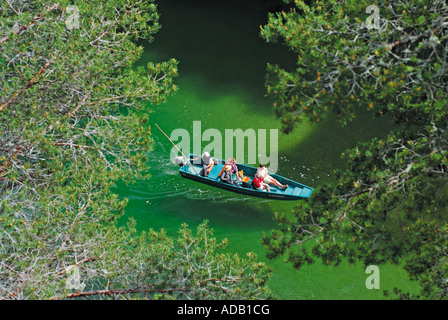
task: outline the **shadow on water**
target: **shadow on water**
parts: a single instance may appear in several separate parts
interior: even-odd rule
[[[386,117],[377,118],[367,111],[361,111],[357,115],[356,119],[342,128],[338,123],[336,117],[333,113],[328,113],[324,120],[317,124],[313,124],[312,133],[291,148],[282,150],[281,156],[287,159],[284,166],[280,168],[279,173],[307,183],[314,188],[323,183],[334,181],[333,169],[343,169],[347,166],[345,160],[341,158],[342,153],[356,146],[357,142],[365,142],[369,141],[374,137],[381,137],[387,135],[387,133],[396,128],[392,120]]]
[[[264,82],[267,63],[278,64],[289,69],[295,67],[295,55],[288,51],[286,47],[279,44],[268,44],[259,36],[260,26],[267,22],[267,13],[273,9],[280,9],[283,1],[228,1],[224,2],[210,1],[171,1],[160,1],[158,8],[161,15],[160,21],[162,28],[155,38],[154,42],[148,46],[146,51],[140,62],[144,64],[148,61],[163,61],[175,57],[179,62],[179,70],[180,78],[176,80],[181,92],[184,88],[196,90],[201,96],[201,100],[210,100],[217,95],[221,96],[236,95],[243,99],[241,103],[250,107],[252,112],[272,114],[271,102],[265,98],[265,89]]]
[[[194,228],[205,220],[211,220],[211,227],[220,229],[221,233],[231,229],[231,234],[253,232],[259,233],[260,228],[269,229],[273,227],[272,212],[269,200],[258,199],[247,197],[216,188],[205,188],[202,184],[175,176],[176,177],[166,179],[161,183],[166,186],[160,189],[161,180],[155,178],[153,182],[141,181],[129,186],[117,183],[117,188],[121,197],[129,198],[129,202],[126,211],[132,213],[132,217],[137,220],[141,230],[156,229],[165,229],[171,236],[175,236],[180,225],[185,222]]]

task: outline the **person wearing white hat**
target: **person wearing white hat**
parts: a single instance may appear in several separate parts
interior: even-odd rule
[[[198,158],[202,158],[202,168],[201,175],[207,177],[208,175],[209,168],[211,168],[213,164],[214,166],[214,161],[209,152],[203,152],[205,153],[201,156],[194,159],[192,160],[194,161],[200,159]]]

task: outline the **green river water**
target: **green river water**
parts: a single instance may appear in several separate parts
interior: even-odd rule
[[[265,95],[264,79],[267,62],[287,68],[294,68],[295,55],[280,45],[267,44],[259,35],[259,26],[267,22],[267,11],[274,9],[262,1],[249,1],[238,4],[234,1],[163,1],[159,5],[162,28],[151,45],[146,45],[141,63],[164,61],[175,57],[179,62],[179,77],[174,81],[180,89],[163,104],[152,107],[151,123],[154,142],[153,151],[150,155],[151,179],[131,185],[117,184],[115,191],[121,196],[130,199],[122,222],[131,217],[136,220],[139,230],[164,228],[168,234],[174,236],[184,221],[193,229],[204,220],[208,220],[218,239],[228,238],[229,242],[228,250],[243,256],[248,252],[256,252],[260,259],[272,267],[273,272],[268,284],[277,298],[284,299],[384,299],[382,291],[398,287],[415,293],[417,285],[409,280],[406,273],[397,265],[380,265],[380,290],[366,288],[365,281],[368,276],[363,265],[351,265],[344,263],[336,267],[329,267],[317,261],[314,265],[305,265],[298,272],[280,259],[270,260],[265,257],[265,250],[260,241],[263,232],[276,228],[274,212],[289,214],[294,208],[294,202],[251,198],[204,185],[180,177],[177,166],[170,162],[171,143],[152,125],[156,123],[169,135],[174,129],[183,128],[192,133],[193,121],[201,121],[202,132],[210,128],[218,129],[224,137],[224,129],[268,129],[280,129],[280,122],[275,116],[271,101]],[[359,141],[365,141],[374,136],[384,135],[393,125],[383,118],[375,119],[367,114],[360,114],[356,120],[344,128],[339,127],[333,117],[329,115],[317,125],[301,124],[289,135],[283,135],[279,130],[278,151],[278,174],[314,187],[332,179],[332,168],[342,168],[344,164],[339,155]],[[203,142],[203,148],[210,142]]]

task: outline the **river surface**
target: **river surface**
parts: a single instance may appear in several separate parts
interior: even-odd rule
[[[130,200],[122,222],[131,217],[136,220],[139,230],[164,229],[169,235],[176,236],[180,225],[186,222],[192,229],[207,219],[217,238],[230,240],[228,250],[243,256],[248,252],[256,252],[261,260],[272,266],[273,272],[268,284],[276,297],[282,299],[384,299],[382,291],[396,287],[415,292],[416,286],[399,266],[380,265],[380,290],[368,290],[365,284],[367,276],[364,265],[343,263],[336,267],[329,267],[317,261],[314,265],[305,265],[298,272],[280,259],[270,260],[265,257],[266,250],[260,242],[263,232],[276,228],[274,212],[290,214],[294,208],[294,202],[266,200],[239,195],[181,178],[177,166],[170,162],[171,143],[152,124],[156,123],[169,135],[176,129],[185,129],[193,136],[193,121],[200,121],[202,133],[211,127],[221,132],[224,147],[225,129],[267,129],[267,145],[270,141],[269,129],[278,129],[278,174],[314,187],[332,179],[332,169],[345,166],[339,155],[359,141],[366,141],[374,136],[385,135],[392,127],[391,122],[384,118],[376,119],[367,114],[360,114],[356,120],[343,128],[339,127],[331,114],[317,125],[301,124],[289,135],[282,134],[280,121],[276,118],[271,101],[265,94],[264,80],[267,62],[291,69],[295,64],[295,55],[280,45],[268,44],[259,37],[259,27],[267,22],[267,11],[275,9],[273,5],[258,1],[237,2],[224,0],[212,5],[210,1],[163,1],[159,5],[162,28],[151,45],[145,44],[145,52],[139,63],[145,64],[149,61],[160,62],[175,57],[179,62],[179,77],[174,80],[179,90],[163,104],[152,107],[151,123],[154,142],[150,160],[151,179],[130,185],[116,184],[115,193]],[[205,147],[209,142],[203,141],[201,147]]]

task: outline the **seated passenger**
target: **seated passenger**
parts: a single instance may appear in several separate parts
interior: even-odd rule
[[[232,177],[234,173],[235,174],[238,181],[242,180],[241,179],[239,175],[238,169],[236,164],[236,160],[237,159],[233,158],[228,161],[228,165],[232,166],[231,167],[230,172],[231,170]]]
[[[257,169],[257,174],[263,179],[264,183],[271,184],[272,184],[285,190],[288,186],[287,184],[284,185],[282,184],[277,180],[268,174],[268,171],[266,167],[262,164],[260,164],[258,170]]]
[[[252,182],[252,186],[253,184],[254,189],[258,190],[262,190],[270,192],[270,186],[267,184],[263,182],[263,178],[258,174],[256,174],[253,179]]]
[[[221,176],[221,182],[237,186],[239,186],[237,182],[233,181],[232,176],[231,167],[230,165],[226,165],[224,168],[224,170]]]

